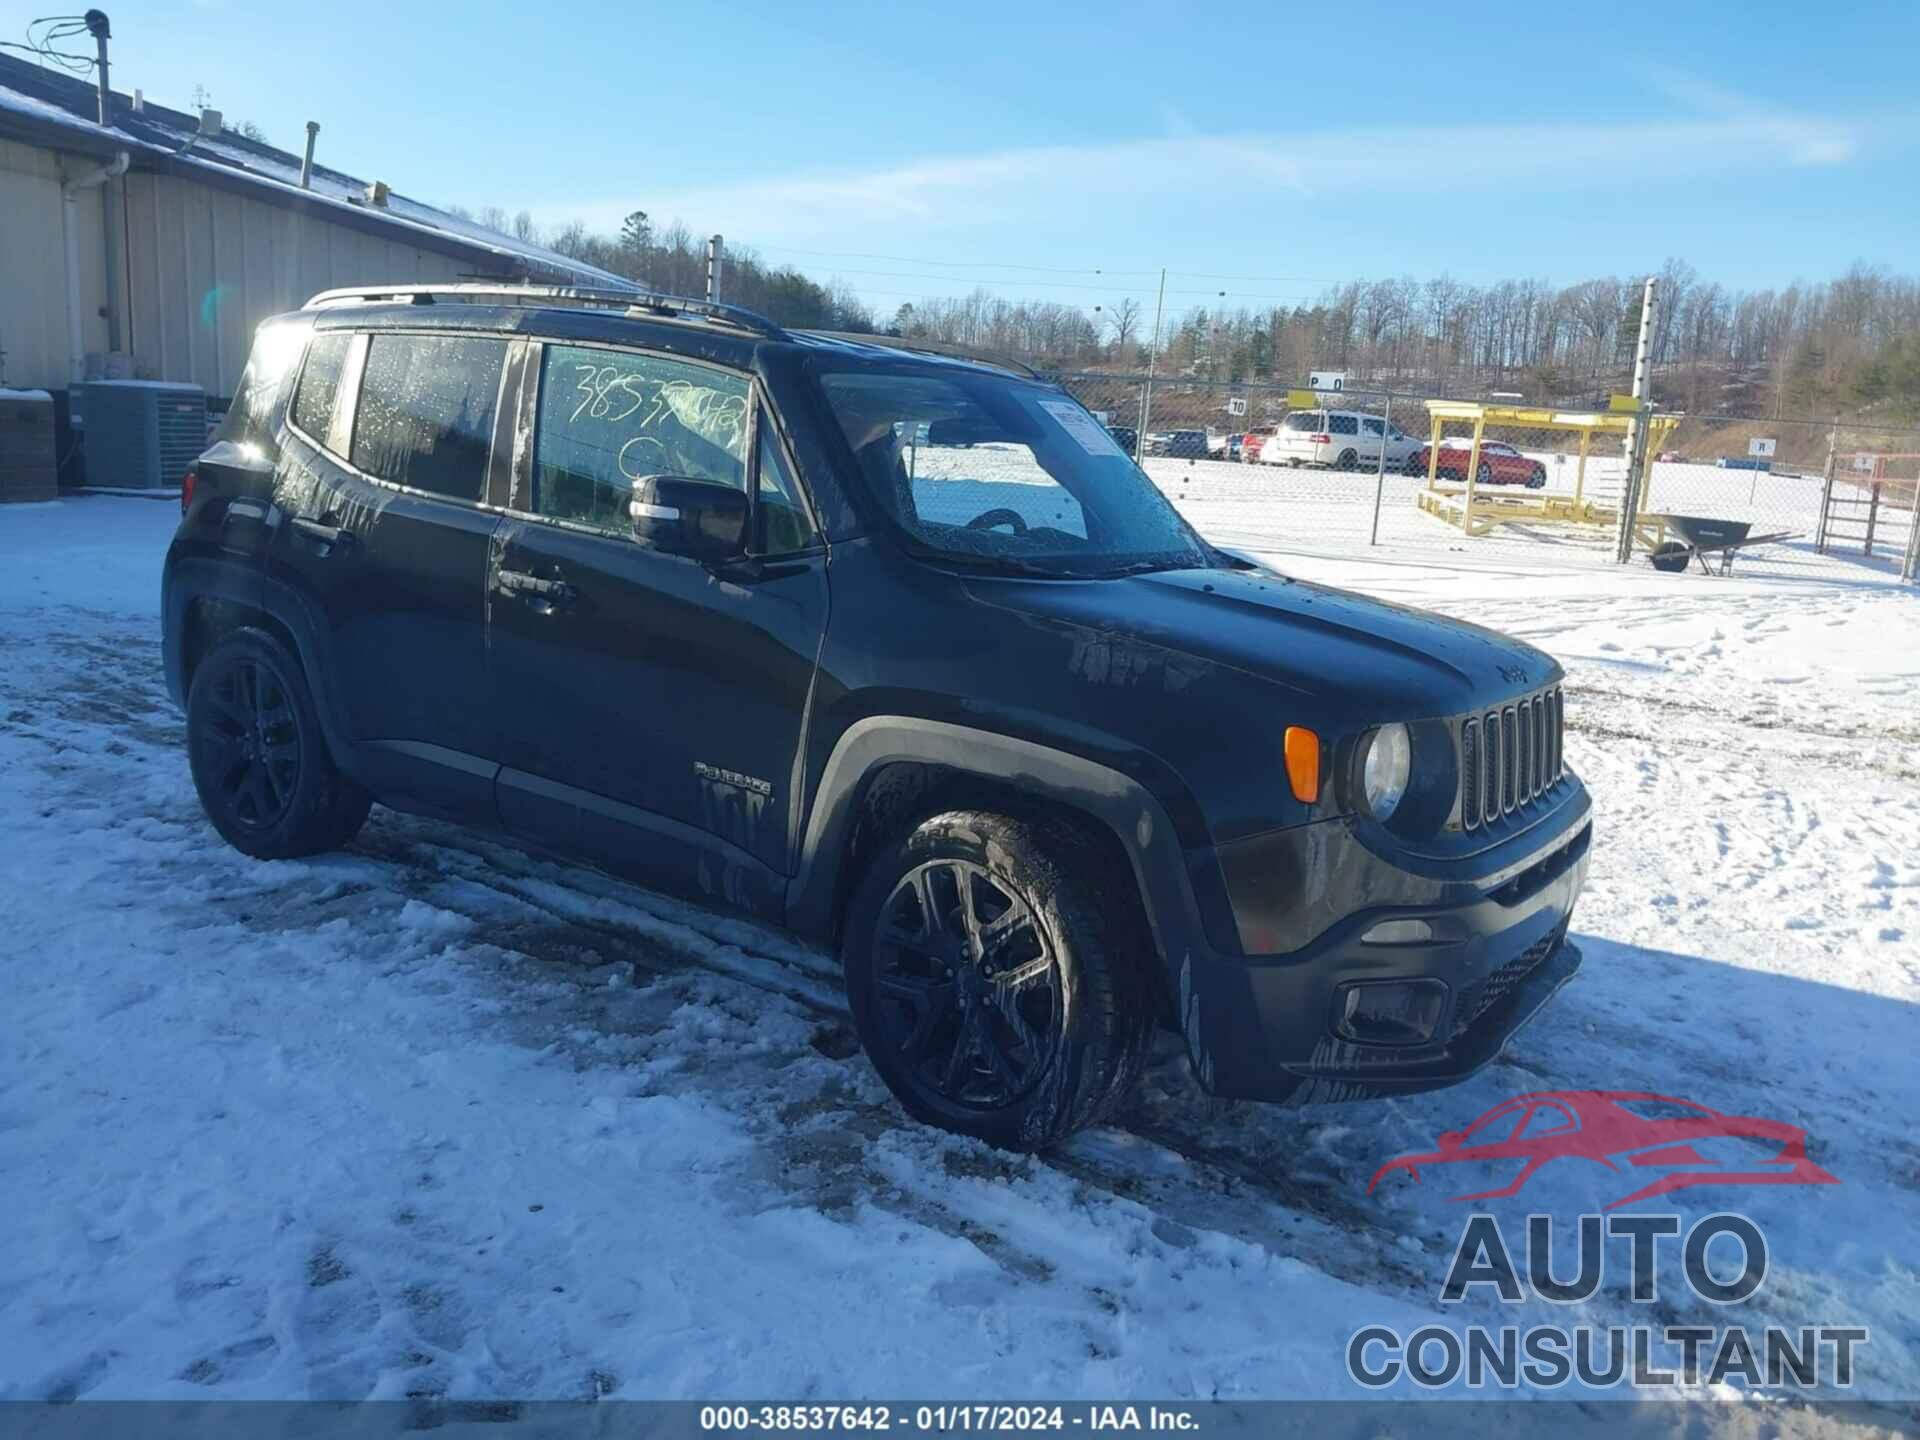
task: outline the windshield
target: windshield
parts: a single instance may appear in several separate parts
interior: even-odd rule
[[[1068,577],[1209,566],[1211,555],[1156,487],[1085,408],[1060,392],[985,374],[937,375],[863,370],[828,372],[819,383],[858,462],[866,491],[916,551],[963,563]]]

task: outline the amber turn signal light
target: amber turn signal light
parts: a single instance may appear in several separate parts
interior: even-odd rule
[[[1284,752],[1291,789],[1296,799],[1308,804],[1316,803],[1320,793],[1320,742],[1316,733],[1303,727],[1289,726],[1284,733]]]

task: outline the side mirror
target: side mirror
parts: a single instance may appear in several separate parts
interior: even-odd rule
[[[732,558],[744,550],[749,512],[748,497],[743,491],[715,481],[683,476],[655,475],[634,480],[629,508],[635,540],[662,551],[705,561]]]

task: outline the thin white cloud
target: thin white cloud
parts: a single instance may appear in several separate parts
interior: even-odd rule
[[[611,231],[637,200],[659,221],[678,218],[748,240],[799,245],[843,241],[865,232],[953,233],[1068,213],[1096,223],[1103,208],[1121,205],[1214,205],[1230,194],[1252,203],[1334,194],[1376,196],[1387,206],[1421,191],[1498,188],[1519,183],[1560,189],[1637,188],[1647,193],[1690,175],[1847,164],[1873,129],[1869,121],[1805,116],[1729,104],[1726,97],[1693,90],[1694,116],[1641,122],[1439,126],[1235,135],[1178,135],[1114,143],[1041,146],[932,157],[872,169],[804,171],[657,191],[627,192],[634,198],[554,200],[533,207],[543,224],[580,219],[593,229]]]

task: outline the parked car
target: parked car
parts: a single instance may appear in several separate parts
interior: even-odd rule
[[[1146,454],[1176,458],[1204,459],[1209,457],[1208,437],[1204,430],[1192,429],[1180,429],[1160,432],[1149,432],[1146,438]]]
[[[1482,440],[1475,478],[1478,485],[1515,484],[1537,489],[1545,487],[1547,476],[1546,465],[1503,442]],[[1450,437],[1441,441],[1439,463],[1434,469],[1437,478],[1464,483],[1469,466],[1473,464],[1471,437]],[[1408,458],[1405,469],[1409,475],[1427,476],[1430,466],[1430,447],[1421,446]]]
[[[1587,872],[1591,801],[1562,758],[1562,669],[1532,646],[1471,625],[1282,576],[1205,542],[1072,396],[1019,370],[915,351],[907,341],[794,332],[730,307],[569,289],[428,286],[325,294],[262,327],[220,437],[197,460],[163,569],[162,655],[196,791],[215,830],[245,855],[278,860],[346,846],[375,804],[479,826],[837,949],[854,1027],[878,1073],[914,1117],[1008,1147],[1039,1148],[1097,1121],[1125,1098],[1157,1023],[1181,1035],[1200,1086],[1221,1096],[1312,1101],[1448,1085],[1484,1065],[1580,965],[1566,928]]]
[[[1214,457],[1229,462],[1239,462],[1242,457],[1242,435],[1237,433],[1224,435],[1217,447],[1212,450]]]
[[[1260,459],[1263,446],[1266,440],[1273,432],[1273,427],[1248,431],[1241,438],[1241,459],[1246,463],[1257,463]]]
[[[1117,445],[1131,457],[1137,456],[1139,448],[1138,432],[1133,428],[1125,426],[1110,426],[1106,427]]]
[[[1356,411],[1296,411],[1288,415],[1257,451],[1261,463],[1321,466],[1343,469],[1378,467],[1383,446],[1388,467],[1400,467],[1420,443],[1376,416]]]

